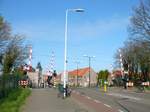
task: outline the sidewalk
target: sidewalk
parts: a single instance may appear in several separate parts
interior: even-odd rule
[[[64,99],[60,98],[57,97],[57,90],[55,90],[51,88],[52,89],[32,89],[32,93],[27,100],[25,104],[22,108],[21,110],[23,110],[20,112],[94,112],[93,110],[80,103],[72,98],[71,97],[69,98]]]

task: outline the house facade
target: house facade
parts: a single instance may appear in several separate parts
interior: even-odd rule
[[[55,82],[55,85],[59,85],[57,84],[61,83],[61,75],[57,75],[56,77],[52,77],[51,82],[52,83],[54,84]],[[43,81],[46,85],[47,83],[48,76],[49,76],[51,75],[43,74]]]
[[[72,86],[77,86],[88,87],[89,85],[89,72],[90,74],[90,86],[95,86],[97,82],[96,78],[97,76],[96,72],[91,68],[87,67],[85,68],[78,69],[71,71],[69,71],[68,74],[68,84]]]
[[[43,75],[41,74],[40,76],[39,71],[37,68],[36,71],[29,71],[27,72],[27,76],[28,76],[32,84],[32,87],[36,88],[41,86],[40,85],[42,82],[43,84]]]
[[[39,77],[38,72],[28,72],[27,75],[31,81],[32,83],[32,87],[38,87],[39,81],[38,83]]]

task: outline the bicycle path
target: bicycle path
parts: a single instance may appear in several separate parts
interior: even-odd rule
[[[21,109],[21,112],[95,112],[94,110],[86,106],[72,98],[71,97],[69,98],[64,99],[60,98],[57,97],[57,92],[58,94],[57,90],[55,90],[51,88],[52,89],[32,89],[32,93],[31,96],[28,97],[25,104]]]

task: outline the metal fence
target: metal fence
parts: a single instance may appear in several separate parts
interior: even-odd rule
[[[13,90],[19,87],[18,81],[20,80],[20,77],[15,75],[11,75],[13,74],[10,75],[0,76],[0,99],[1,99],[8,96],[9,93]]]

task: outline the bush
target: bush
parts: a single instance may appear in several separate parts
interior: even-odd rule
[[[0,108],[0,112],[19,112],[19,108],[20,108],[23,103],[24,105],[24,102],[27,96],[28,97],[29,96],[31,92],[30,91],[29,89],[24,89],[21,88],[14,90],[9,94],[7,98],[3,99],[3,101],[1,101]]]

